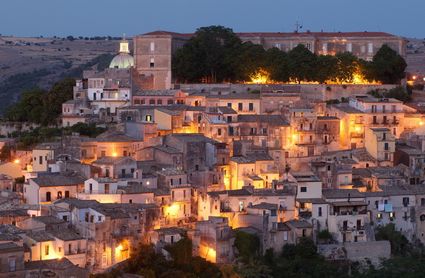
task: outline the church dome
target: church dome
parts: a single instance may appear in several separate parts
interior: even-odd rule
[[[112,68],[126,69],[134,66],[134,59],[130,54],[126,53],[121,53],[117,55],[112,59],[112,60],[109,67]]]
[[[129,48],[128,45],[128,41],[124,40],[120,42],[120,49],[119,54],[114,57],[111,62],[109,68],[127,69],[134,66],[134,59],[130,54]]]

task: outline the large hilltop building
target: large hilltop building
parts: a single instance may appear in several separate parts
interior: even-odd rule
[[[403,38],[390,34],[381,32],[311,32],[295,32],[291,33],[273,32],[237,33],[243,42],[251,42],[256,44],[260,44],[266,49],[274,47],[278,48],[284,51],[288,51],[300,44],[304,45],[311,51],[317,54],[331,55],[335,55],[336,53],[348,51],[361,58],[367,60],[371,60],[374,55],[382,45],[386,44],[396,51],[404,57],[406,53],[405,48],[406,43]],[[155,31],[134,37],[134,47],[135,67],[139,76],[145,80],[149,89],[170,89],[173,81],[171,69],[172,56],[175,51],[186,43],[194,34],[188,33],[184,34],[165,31]]]

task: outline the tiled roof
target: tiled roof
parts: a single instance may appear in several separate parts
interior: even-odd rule
[[[250,207],[248,208],[258,209],[275,210],[277,210],[278,206],[277,204],[268,203],[264,202],[257,204]]]
[[[37,231],[35,232],[28,232],[27,235],[30,238],[36,241],[36,242],[40,242],[53,241],[54,239],[54,237],[50,235],[50,234],[45,231]]]
[[[93,164],[116,164],[121,162],[125,160],[127,160],[136,161],[130,157],[119,157],[105,156],[103,157],[102,157],[93,162]]]
[[[36,178],[31,179],[41,187],[54,186],[66,186],[83,184],[85,180],[86,179],[78,175],[70,175],[54,174],[50,174],[48,175],[43,175]]]
[[[291,227],[298,228],[312,228],[312,225],[308,222],[304,220],[291,220],[284,223]]]
[[[191,134],[183,133],[174,133],[172,134],[166,136],[168,136],[177,138],[180,140],[187,142],[205,142],[214,144],[219,142],[205,136],[204,134],[200,133],[189,133]]]
[[[359,192],[357,189],[324,189],[323,188],[322,193],[325,198],[331,199],[335,199],[346,198],[344,199],[353,198],[362,198],[364,197],[364,193]]]
[[[237,93],[219,94],[211,94],[207,95],[207,98],[227,99],[260,99],[260,94],[252,93],[246,92],[248,93]]]
[[[158,146],[154,146],[153,148],[160,151],[171,154],[178,154],[182,153],[181,151],[173,147],[172,147],[165,145],[160,145]]]
[[[285,126],[289,126],[288,122],[283,116],[279,115],[238,115],[237,121],[240,122],[261,122],[268,123],[274,125]]]
[[[0,253],[4,253],[24,251],[24,247],[20,246],[15,243],[11,242],[6,242],[8,243],[0,243]]]
[[[65,241],[69,241],[83,239],[83,237],[75,231],[71,229],[61,229],[59,230],[48,231],[50,233],[55,237]]]
[[[56,217],[52,216],[38,216],[36,217],[30,218],[36,221],[40,222],[47,225],[50,224],[60,224],[65,223],[65,221]]]

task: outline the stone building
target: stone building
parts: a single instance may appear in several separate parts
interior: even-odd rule
[[[311,51],[317,54],[332,55],[341,52],[350,52],[362,59],[371,60],[375,54],[383,44],[387,44],[401,55],[405,57],[406,51],[406,42],[403,38],[383,32],[309,32],[302,32],[287,33],[279,32],[265,32],[237,33],[243,42],[250,42],[261,45],[266,49],[275,47],[284,51],[288,51],[300,44],[304,45]],[[140,35],[134,38],[134,49],[135,67],[138,77],[146,80],[150,89],[170,89],[174,81],[172,75],[172,56],[177,49],[185,44],[193,35],[163,31],[156,31]]]

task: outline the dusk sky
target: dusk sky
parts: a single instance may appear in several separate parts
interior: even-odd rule
[[[2,0],[0,6],[0,33],[4,35],[29,36],[63,36],[72,35],[76,36],[109,35],[116,36],[125,33],[131,36],[155,30],[167,30],[179,32],[192,32],[198,27],[212,25],[223,25],[240,32],[253,31],[276,31],[289,32],[294,30],[294,26],[297,21],[303,24],[303,30],[320,31],[383,31],[407,37],[425,38],[424,0],[410,0],[406,1],[394,0],[285,0],[155,0],[148,1],[139,0]]]

